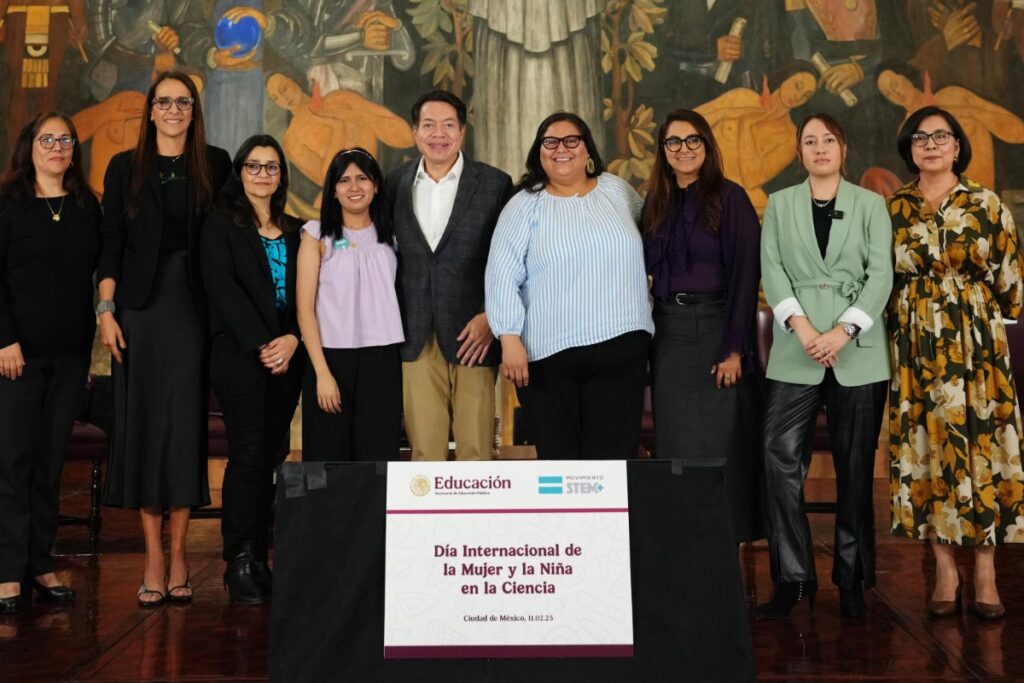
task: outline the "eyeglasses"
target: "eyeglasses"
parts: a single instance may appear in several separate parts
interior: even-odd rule
[[[153,97],[152,104],[162,111],[166,111],[170,109],[172,104],[176,105],[179,111],[186,111],[191,109],[195,101],[193,97],[180,97],[174,98],[167,96]]]
[[[561,138],[551,136],[542,138],[541,143],[544,148],[550,150],[554,150],[558,148],[560,143],[568,149],[573,149],[579,146],[583,138],[581,135],[570,135]]]
[[[55,143],[59,143],[61,149],[67,150],[74,147],[76,140],[70,135],[55,136],[51,134],[44,134],[33,139],[39,143],[41,149],[50,150],[54,148]]]
[[[925,147],[928,143],[929,137],[937,146],[943,146],[947,144],[955,137],[952,132],[944,130],[938,130],[931,133],[926,133],[919,131],[911,134],[910,139],[912,145],[916,147]]]
[[[694,151],[700,148],[704,143],[704,137],[700,135],[690,135],[684,138],[674,136],[666,138],[663,142],[664,147],[672,152],[676,152],[680,150],[684,143],[689,150]]]
[[[263,164],[253,161],[245,163],[243,166],[247,173],[252,176],[258,176],[263,169],[265,169],[269,177],[277,176],[281,171],[281,164],[274,162]]]

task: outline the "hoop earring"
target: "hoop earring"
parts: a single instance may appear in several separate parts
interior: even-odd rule
[[[596,169],[595,162],[591,156],[587,161],[586,167],[586,171],[588,175],[593,175]]]

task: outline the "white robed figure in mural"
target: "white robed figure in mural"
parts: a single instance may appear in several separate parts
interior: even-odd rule
[[[527,151],[543,118],[558,109],[576,112],[588,123],[600,147],[603,140],[601,49],[600,44],[600,17],[607,0],[470,0],[469,11],[475,18],[473,56],[477,78],[474,84],[474,157],[501,169],[515,177],[521,175]]]

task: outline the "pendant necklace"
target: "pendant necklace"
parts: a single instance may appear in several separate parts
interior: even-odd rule
[[[54,222],[60,222],[61,218],[61,214],[63,206],[64,201],[67,195],[63,195],[61,198],[61,202],[56,212],[53,210],[48,198],[44,197],[44,200],[51,214],[51,220]]]
[[[833,198],[826,200],[819,200],[812,197],[812,201],[815,206],[819,208],[824,208],[834,200]]]

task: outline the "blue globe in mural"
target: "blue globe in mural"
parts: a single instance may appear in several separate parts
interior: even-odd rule
[[[256,20],[250,17],[243,17],[235,23],[223,17],[216,23],[215,34],[215,41],[218,49],[226,49],[236,45],[240,46],[231,56],[236,57],[246,54],[258,45],[262,36],[262,32]]]

